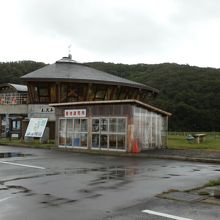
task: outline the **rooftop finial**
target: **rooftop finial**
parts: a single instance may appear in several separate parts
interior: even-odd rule
[[[58,63],[76,63],[76,61],[74,60],[72,60],[71,49],[72,45],[70,45],[72,44],[68,45],[68,56],[67,57],[63,57],[63,58],[55,62]]]
[[[70,44],[68,47],[68,57],[71,61],[72,60],[71,49],[72,45]]]

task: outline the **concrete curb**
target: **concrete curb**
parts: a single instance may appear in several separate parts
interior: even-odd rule
[[[37,149],[41,149],[57,151],[64,152],[69,152],[76,153],[93,155],[108,156],[127,157],[140,158],[159,159],[168,160],[187,161],[192,162],[209,163],[220,164],[220,159],[196,157],[188,157],[175,155],[155,155],[144,153],[135,154],[131,153],[121,152],[105,151],[97,150],[85,150],[65,148],[51,147],[26,146],[11,145],[5,144],[1,144],[1,146],[20,147],[24,148]]]
[[[220,159],[205,158],[189,157],[178,156],[168,155],[146,155],[147,158],[163,159],[176,160],[187,161],[196,162],[209,163],[213,163],[220,164]]]
[[[92,150],[88,151],[89,150],[85,151],[78,149],[71,149],[61,148],[57,148],[55,149],[51,149],[53,150],[66,152],[80,153],[94,155],[111,156],[126,157],[141,158],[158,159],[171,160],[188,161],[192,162],[211,163],[220,164],[220,159],[207,158],[187,157],[180,156],[166,155],[155,155],[144,153],[134,154],[130,153],[116,152],[96,150],[97,151]]]

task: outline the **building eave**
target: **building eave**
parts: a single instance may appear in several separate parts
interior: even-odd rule
[[[119,100],[101,101],[93,101],[75,102],[57,103],[53,103],[49,104],[49,106],[56,107],[80,106],[81,105],[89,105],[106,104],[123,104],[121,103],[130,104],[134,104],[138,106],[141,106],[145,108],[154,112],[159,113],[165,116],[169,116],[169,118],[172,114],[170,113],[155,107],[150,105],[146,103],[144,103],[135,99],[129,99],[127,100]]]

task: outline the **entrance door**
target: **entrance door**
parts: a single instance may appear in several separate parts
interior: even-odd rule
[[[117,150],[126,151],[127,149],[127,118],[123,117],[105,117],[100,118],[93,118],[92,121],[92,149],[105,150]]]

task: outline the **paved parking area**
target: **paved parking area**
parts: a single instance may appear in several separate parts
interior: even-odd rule
[[[201,186],[209,180],[214,179],[219,177],[219,165],[213,164],[193,163],[189,162],[138,158],[113,157],[109,156],[100,156],[50,150],[34,149],[0,146],[0,153],[7,152],[11,152],[23,154],[19,156],[14,153],[14,157],[0,158],[0,219],[9,220],[45,220],[72,219],[76,220],[119,219],[169,219],[169,218],[142,212],[144,210],[149,210],[174,216],[182,217],[182,220],[186,219],[205,220],[219,219],[220,213],[219,206],[199,203],[189,203],[159,198],[155,197],[159,193],[173,189],[183,190]]]

